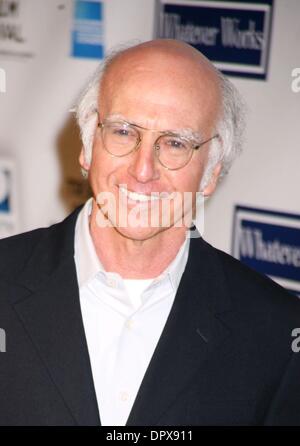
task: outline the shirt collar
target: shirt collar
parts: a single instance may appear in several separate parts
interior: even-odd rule
[[[190,238],[186,236],[186,237],[178,252],[176,256],[166,269],[157,277],[154,279],[153,284],[163,280],[164,277],[168,276],[170,280],[173,290],[177,291],[179,284],[187,262],[189,250]]]
[[[92,209],[93,197],[90,197],[85,204],[78,215],[75,228],[75,239],[74,254],[77,272],[79,287],[81,287],[94,278],[99,271],[105,272],[102,264],[98,257],[90,234],[89,223],[89,219]]]
[[[100,272],[106,276],[112,274],[105,271],[105,270],[96,252],[89,229],[89,217],[92,210],[93,198],[91,197],[85,204],[79,213],[77,218],[75,231],[74,255],[77,272],[79,287],[81,287],[91,280]],[[173,290],[176,292],[187,262],[190,242],[190,237],[186,236],[185,240],[181,246],[176,256],[166,269],[161,274],[155,278],[151,284],[151,286],[161,281],[166,277],[168,277],[171,283]]]

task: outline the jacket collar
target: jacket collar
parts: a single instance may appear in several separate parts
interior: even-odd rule
[[[14,308],[22,322],[25,329],[45,367],[51,380],[56,387],[73,419],[75,424],[82,425],[99,425],[100,421],[87,346],[81,312],[73,252],[74,236],[74,227],[80,207],[61,223],[44,230],[30,258],[17,281],[18,284],[11,288],[11,296],[14,303]]]

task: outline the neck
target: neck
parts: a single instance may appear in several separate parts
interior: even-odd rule
[[[156,277],[164,271],[176,256],[186,237],[186,227],[174,227],[168,228],[148,238],[141,240],[130,238],[125,236],[114,227],[109,227],[99,228],[97,224],[96,217],[98,209],[94,201],[90,220],[90,232],[97,255],[105,270],[118,273],[125,279],[147,279]]]

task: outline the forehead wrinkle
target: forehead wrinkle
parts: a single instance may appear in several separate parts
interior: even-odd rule
[[[150,128],[147,128],[140,125],[136,122],[130,120],[121,114],[117,113],[114,113],[109,115],[109,116],[105,118],[105,121],[111,122],[118,121],[123,121],[123,122],[128,124],[133,125],[144,130],[148,130],[160,133],[165,133],[165,132],[173,134],[180,137],[200,141],[202,140],[202,133],[198,131],[194,131],[194,130],[190,128],[170,129],[162,130]]]

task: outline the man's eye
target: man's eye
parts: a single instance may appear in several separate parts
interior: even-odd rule
[[[128,129],[122,128],[114,128],[113,130],[113,134],[117,135],[118,136],[129,136],[129,132],[130,133]]]
[[[112,134],[117,137],[124,138],[136,138],[136,134],[134,130],[128,127],[118,127],[112,129]]]
[[[168,144],[169,148],[180,150],[185,150],[187,147],[185,142],[179,139],[168,139],[167,142],[167,146]]]

